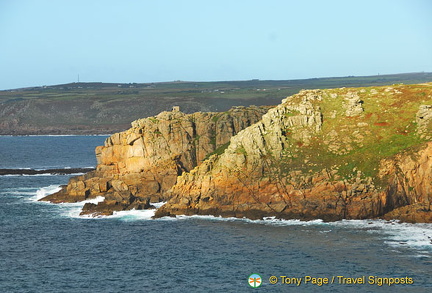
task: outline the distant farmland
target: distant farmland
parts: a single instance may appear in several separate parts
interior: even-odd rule
[[[432,81],[432,73],[410,73],[404,74],[357,77],[318,78],[301,80],[283,80],[279,81],[265,80],[211,82],[195,82],[135,83],[126,84],[108,83],[78,83],[0,91],[0,135],[56,134],[105,134],[117,132],[127,129],[132,121],[137,119],[155,115],[162,111],[171,110],[173,106],[180,106],[181,111],[188,113],[200,111],[223,112],[234,106],[265,105],[278,105],[282,99],[298,92],[302,89],[374,86],[401,83],[410,84],[428,82]]]

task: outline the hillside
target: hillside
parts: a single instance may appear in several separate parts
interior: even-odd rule
[[[214,156],[189,173],[183,174],[169,193],[170,201],[157,211],[157,216],[187,214],[208,214],[239,217],[258,218],[269,216],[291,219],[322,219],[326,220],[359,219],[382,217],[414,222],[432,222],[432,83],[426,84],[360,88],[344,88],[329,90],[305,90],[284,100],[262,117],[261,121],[240,132],[230,140],[230,144],[222,155]]]
[[[72,179],[60,192],[44,199],[56,202],[75,201],[104,196],[106,201],[98,204],[86,204],[83,213],[96,214],[109,214],[116,210],[136,208],[151,208],[152,201],[169,200],[156,213],[157,217],[196,214],[256,218],[271,216],[289,219],[322,219],[326,220],[382,218],[416,222],[432,222],[432,83],[375,87],[344,88],[321,90],[304,90],[283,100],[278,106],[269,109],[256,107],[237,107],[225,113],[197,113],[188,115],[177,111],[164,112],[156,116],[135,121],[130,129],[108,138],[103,147],[97,148],[98,165],[96,171]]]
[[[348,87],[355,87],[403,83],[408,84],[432,81],[432,73],[413,73],[409,74],[386,75],[363,77],[321,78],[303,80],[269,81],[254,80],[246,81],[214,82],[176,82],[135,84],[77,83],[0,91],[0,135],[47,134],[103,134],[119,132],[127,129],[133,120],[156,115],[160,112],[170,110],[174,106],[180,106],[181,111],[185,113],[202,112],[225,112],[233,106],[266,105],[278,105],[283,98],[297,93],[302,89]]]

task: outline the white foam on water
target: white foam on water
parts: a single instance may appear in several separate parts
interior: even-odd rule
[[[136,210],[135,209],[124,211],[115,211],[114,210],[113,215],[106,216],[102,216],[98,215],[96,216],[89,214],[91,215],[79,215],[79,211],[75,216],[78,218],[91,219],[118,219],[124,221],[148,220],[153,220],[152,218],[155,214],[156,210],[160,207],[166,203],[164,202],[159,202],[157,203],[152,203],[152,204],[155,208],[156,209]],[[98,202],[94,202],[92,203],[96,203]]]
[[[415,224],[405,223],[401,223],[398,221],[372,220],[345,220],[343,221],[335,222],[336,225],[344,226],[349,228],[366,230],[369,233],[377,233],[383,235],[386,240],[385,243],[393,247],[408,247],[423,250],[432,251],[432,223],[419,223]],[[432,257],[432,255],[428,256]]]
[[[320,219],[313,220],[307,221],[297,220],[299,219],[285,220],[278,219],[275,217],[266,217],[261,220],[254,220],[246,218],[227,217],[207,215],[193,215],[189,216],[183,215],[179,215],[174,218],[181,220],[194,219],[211,220],[222,221],[226,221],[231,222],[235,221],[248,223],[269,225],[280,226],[307,226],[327,224],[327,223]],[[171,217],[164,217],[164,219],[169,218],[173,218]]]
[[[107,216],[107,218],[115,218],[120,219],[125,221],[146,220],[151,220],[154,215],[156,211],[156,209],[139,210],[135,210],[133,209],[131,210],[114,212],[112,216]]]
[[[253,220],[245,218],[236,218],[232,217],[226,218],[207,215],[194,215],[190,216],[182,215],[175,217],[164,217],[156,220],[170,221],[194,219],[231,222],[236,221],[247,223],[277,226],[317,226],[322,227],[322,233],[327,233],[336,228],[345,228],[355,230],[361,230],[370,233],[382,235],[386,244],[397,249],[398,248],[405,247],[417,250],[419,257],[432,257],[432,223],[418,224],[401,223],[397,221],[373,220],[343,220],[335,222],[325,222],[319,219],[310,221],[292,220],[283,220],[272,217],[267,217],[261,220]],[[125,221],[151,220],[158,208],[165,204],[165,202],[151,203],[156,209],[140,210],[118,211],[109,216],[94,216],[90,215],[80,216],[81,210],[85,203],[92,203],[96,204],[104,200],[104,197],[100,196],[99,197],[81,202],[75,203],[63,203],[58,205],[63,216],[84,219],[117,219]],[[37,190],[35,195],[31,199],[36,201],[61,189],[60,185],[51,185]]]
[[[41,174],[14,174],[0,175],[0,177],[26,177],[30,176],[34,177],[41,176],[57,176],[59,175],[48,173],[43,173]]]
[[[61,215],[66,217],[77,218],[90,218],[85,216],[80,216],[83,206],[87,203],[91,203],[96,204],[100,202],[104,201],[105,198],[102,196],[98,196],[98,197],[79,202],[73,203],[62,203],[58,204],[59,208],[62,210]]]
[[[50,173],[42,173],[40,174],[14,174],[0,175],[0,177],[30,177],[28,176],[34,177],[38,177],[38,176],[42,177],[55,176],[64,176],[66,175],[62,175]],[[78,176],[86,174],[86,173],[81,172],[79,173],[75,173],[65,174],[68,176]]]
[[[9,188],[3,188],[3,190],[8,191],[12,191],[27,190],[36,190],[39,188],[31,187],[11,187]]]
[[[333,228],[341,227],[356,230],[361,230],[370,233],[382,235],[387,245],[397,248],[406,247],[425,252],[420,255],[423,257],[432,257],[432,223],[419,223],[415,224],[405,223],[401,223],[398,221],[374,220],[344,220],[333,222],[325,222],[321,220],[304,221],[296,220],[280,220],[273,218],[267,218],[263,220],[246,220],[247,222],[258,223],[280,226],[291,226],[296,225],[307,226],[312,225],[317,226],[322,226],[323,230],[327,233]]]
[[[254,220],[246,218],[227,217],[207,215],[189,215],[191,216],[183,215],[177,215],[175,218],[171,217],[164,217],[161,219],[172,219],[185,220],[192,219],[211,220],[215,221],[236,222],[240,222],[256,224],[260,224],[276,226],[307,226],[327,224],[327,223],[320,219],[305,221],[295,219],[291,220],[282,220],[275,217],[266,217],[261,220]]]
[[[19,187],[16,188],[6,188],[1,191],[0,194],[5,195],[28,196],[34,196],[36,192],[39,189],[35,188]]]
[[[8,192],[1,192],[0,194],[16,195],[21,196],[33,196],[35,195],[35,191],[12,191]]]
[[[56,206],[60,211],[60,215],[62,216],[74,218],[80,218],[80,214],[83,207],[86,203],[92,203],[96,204],[104,200],[104,197],[100,196],[95,198],[79,202],[73,203],[63,203],[55,204],[50,202],[42,201],[38,201],[41,199],[49,195],[61,190],[61,185],[51,185],[46,187],[43,187],[37,190],[35,195],[29,198],[30,201],[35,202],[42,204],[46,204]]]
[[[386,243],[391,246],[395,247],[402,246],[406,246],[418,249],[424,249],[432,252],[432,224],[416,224],[400,223],[397,225],[391,226],[390,229],[385,229],[383,233],[387,235],[387,239]],[[429,257],[432,257],[430,254]]]
[[[152,205],[157,209],[164,205],[166,202],[158,202],[156,203],[151,203],[151,205]]]
[[[283,220],[272,217],[268,217],[261,220],[253,220],[245,218],[227,218],[211,216],[196,215],[190,216],[181,215],[174,218],[167,217],[161,218],[166,220],[171,219],[183,220],[192,219],[212,220],[223,221],[242,221],[247,223],[260,224],[275,226],[317,226],[322,227],[322,233],[329,233],[334,229],[340,227],[355,230],[361,230],[367,232],[381,235],[384,239],[384,243],[392,247],[396,248],[407,247],[418,251],[417,257],[428,257],[432,258],[432,223],[422,223],[418,224],[402,223],[397,221],[375,220],[344,220],[333,222],[325,222],[319,219],[310,221],[292,220]]]
[[[326,224],[323,220],[319,219],[314,220],[304,221],[296,219],[288,220],[284,220],[278,219],[274,217],[266,217],[262,220],[248,220],[254,223],[267,224],[279,226],[310,226],[321,225]]]
[[[37,201],[43,198],[44,197],[57,192],[61,190],[61,186],[59,185],[48,185],[50,186],[40,188],[36,191],[36,195],[35,195],[29,200],[36,201]]]
[[[81,202],[84,206],[85,203],[87,203],[97,204],[104,201],[105,199],[106,198],[102,196],[98,196],[95,198],[86,200]]]

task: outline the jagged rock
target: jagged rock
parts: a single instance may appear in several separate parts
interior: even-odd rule
[[[423,137],[427,139],[431,139],[432,137],[432,136],[426,134],[432,132],[432,105],[420,105],[419,109],[416,115],[417,131]]]
[[[343,164],[337,160],[347,157],[354,150],[361,150],[364,143],[372,145],[378,141],[369,135],[374,130],[368,121],[370,115],[366,115],[353,125],[344,123],[350,122],[353,116],[363,112],[360,96],[349,94],[351,98],[349,114],[345,121],[334,123],[331,129],[324,129],[326,115],[320,111],[325,95],[322,91],[314,92],[302,92],[285,100],[262,117],[262,121],[251,126],[232,137],[230,145],[222,155],[212,157],[189,173],[184,173],[168,193],[171,199],[155,213],[157,217],[178,215],[207,214],[238,217],[259,218],[267,216],[275,216],[280,218],[309,220],[318,218],[326,220],[357,219],[388,217],[409,221],[431,221],[432,143],[426,142],[380,161],[376,159],[382,156],[377,152],[368,153],[364,160],[371,160],[368,173],[379,170],[375,178],[370,177],[356,167],[348,177],[339,170],[348,165],[349,159]],[[417,216],[409,217],[402,216],[400,212],[389,213],[404,207],[412,211],[421,209]],[[303,153],[307,148],[316,149],[315,156],[305,157]],[[332,152],[336,156],[333,165],[329,166],[326,160]],[[335,100],[323,105],[331,113]],[[298,140],[308,140],[307,144],[298,145]],[[322,149],[318,148],[323,143],[329,147]],[[326,95],[331,99],[337,99],[337,96]],[[346,105],[346,100],[340,100],[341,105]],[[296,160],[301,157],[303,163],[299,164]],[[322,171],[311,171],[320,167]],[[395,119],[400,119],[399,115],[395,114]],[[375,90],[377,95],[383,92]],[[415,208],[408,207],[415,204]],[[323,159],[316,158],[321,155]]]
[[[400,207],[395,209],[388,213],[382,217],[387,220],[398,219],[403,222],[416,223],[432,223],[432,214],[431,209],[424,205],[425,204],[413,204]]]
[[[430,97],[432,89],[429,85],[399,86],[386,91],[384,87],[368,89],[308,90],[284,99],[280,105],[271,109],[261,117],[266,109],[238,107],[224,113],[198,113],[187,115],[178,111],[164,112],[154,117],[137,120],[128,131],[112,135],[96,152],[98,163],[96,170],[80,177],[74,178],[58,193],[47,198],[53,201],[76,201],[103,195],[106,201],[97,205],[87,204],[82,213],[97,214],[108,214],[115,210],[150,208],[149,203],[161,200],[169,201],[156,212],[156,217],[199,214],[255,218],[274,216],[279,218],[308,220],[319,218],[325,220],[382,218],[416,222],[431,222],[432,158],[431,128],[429,122],[430,112],[423,97]]]
[[[109,200],[105,200],[97,204],[91,203],[86,203],[84,206],[80,215],[101,216],[107,216],[112,215],[114,211],[120,211],[134,209],[140,210],[154,208],[150,203],[149,199],[143,200],[145,201],[134,200],[131,202],[124,202],[120,200],[116,199]],[[126,198],[131,199],[129,196]]]
[[[417,149],[404,151],[392,158],[381,161],[379,177],[387,179],[386,201],[391,201],[394,208],[404,207],[410,205],[421,206],[424,211],[431,212],[432,202],[432,195],[431,191],[432,179],[432,142],[428,142]]]
[[[166,199],[165,194],[176,182],[178,176],[184,172],[191,170],[202,162],[209,154],[219,151],[227,146],[231,137],[243,129],[260,120],[262,115],[271,107],[252,107],[237,107],[223,113],[203,113],[185,114],[176,109],[170,112],[163,112],[154,117],[136,120],[132,124],[132,128],[126,131],[114,134],[107,138],[104,145],[96,148],[97,166],[96,170],[82,176],[71,178],[68,185],[63,187],[60,191],[43,199],[54,202],[74,202],[81,201],[99,196],[104,196],[106,201],[95,206],[91,204],[86,205],[82,213],[97,213],[108,214],[110,209],[119,210],[148,206],[140,203],[149,201],[156,202]]]
[[[362,107],[363,102],[360,98],[357,93],[349,92],[346,96],[345,98],[346,102],[346,106],[345,104],[346,110],[345,115],[349,117],[352,117],[360,115],[364,111],[363,106]]]

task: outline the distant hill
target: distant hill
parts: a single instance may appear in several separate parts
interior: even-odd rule
[[[355,77],[318,78],[298,80],[259,80],[237,81],[207,82],[185,82],[181,81],[157,83],[131,83],[127,84],[107,83],[75,83],[0,91],[0,135],[61,134],[105,134],[117,132],[129,128],[131,122],[137,119],[152,116],[178,105],[182,112],[189,113],[201,111],[210,112],[224,112],[233,106],[266,105],[277,105],[284,98],[305,89],[375,86],[401,83],[410,84],[428,82],[432,81],[432,73],[408,73],[402,74]]]

